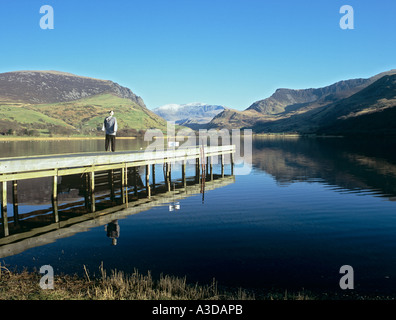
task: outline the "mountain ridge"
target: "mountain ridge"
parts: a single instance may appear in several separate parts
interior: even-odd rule
[[[209,123],[217,114],[226,109],[224,106],[218,105],[214,105],[198,102],[193,103],[181,104],[169,104],[153,109],[153,112],[162,117],[168,121],[175,121],[175,123],[180,125],[187,126],[194,129],[201,125]]]
[[[319,88],[297,89],[278,88],[269,98],[256,101],[243,111],[233,110],[224,111],[213,118],[207,127],[210,128],[218,128],[223,127],[231,129],[252,128],[254,132],[286,132],[284,131],[299,132],[300,127],[297,122],[297,119],[305,119],[304,114],[314,113],[314,110],[321,109],[350,97],[366,88],[385,76],[396,74],[396,68],[365,79],[361,78],[346,80],[342,80],[327,86]]]
[[[23,71],[0,73],[0,134],[13,135],[102,135],[101,129],[103,120],[110,109],[114,109],[119,125],[119,135],[138,135],[140,131],[152,128],[157,128],[162,130],[166,129],[166,121],[148,109],[142,98],[134,94],[131,89],[122,86],[112,81],[92,78],[59,71]]]
[[[35,71],[37,70],[25,71],[17,71],[2,73],[0,75],[0,97],[4,100],[9,99],[13,101],[37,104],[42,103],[53,103],[71,101],[100,94],[113,93],[121,98],[127,98],[141,106],[146,108],[142,98],[136,95],[128,88],[122,86],[112,81],[92,78],[54,70],[46,71]]]
[[[329,99],[329,95],[334,95],[330,97],[334,100],[335,96],[340,96],[350,94],[351,91],[357,91],[368,82],[371,81],[368,79],[353,79],[349,80],[342,80],[331,85],[319,88],[297,89],[291,89],[283,88],[277,89],[273,95],[266,99],[258,101],[252,104],[247,110],[254,110],[266,114],[279,114],[287,111],[287,106],[290,109],[295,109],[294,105],[299,105],[311,103],[317,101],[321,101]]]
[[[263,123],[257,122],[252,129],[256,132],[289,132],[310,133],[329,134],[376,133],[396,133],[396,125],[390,124],[385,125],[386,119],[381,113],[386,110],[386,114],[396,114],[396,74],[383,76],[363,89],[348,97],[334,102],[319,108],[313,109],[304,113],[296,115],[292,117],[271,122]]]

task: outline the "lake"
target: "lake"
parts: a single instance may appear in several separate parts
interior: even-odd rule
[[[92,226],[51,242],[31,248],[14,255],[3,257],[0,262],[10,268],[16,267],[32,269],[49,264],[54,268],[55,273],[82,274],[84,264],[91,274],[99,274],[99,266],[103,263],[105,269],[114,269],[132,272],[137,268],[142,274],[150,270],[154,277],[158,277],[160,273],[187,277],[187,282],[204,284],[211,283],[214,277],[223,286],[265,289],[309,290],[320,292],[343,292],[339,285],[341,265],[353,266],[355,291],[370,294],[389,294],[394,292],[396,278],[396,142],[390,139],[303,138],[291,137],[258,137],[253,140],[253,167],[249,175],[236,175],[232,182],[206,191],[204,195],[199,193],[179,200],[180,210],[170,211],[167,203],[118,219],[119,235],[116,245],[112,245],[103,225]],[[29,141],[0,142],[1,157],[103,150],[104,140],[83,140],[79,141]],[[24,213],[49,207],[50,190],[42,183],[24,183],[20,197],[20,211]],[[148,144],[139,140],[117,140],[117,150],[139,150]],[[70,186],[61,190],[60,199],[81,199],[81,195]],[[34,200],[36,194],[42,194],[41,204]],[[180,175],[176,167],[171,176],[177,179]],[[12,215],[12,204],[7,212]]]

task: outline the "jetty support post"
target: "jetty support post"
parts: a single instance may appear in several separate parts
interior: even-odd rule
[[[128,168],[126,162],[125,164],[121,169],[121,191],[122,203],[127,205],[126,206],[128,207],[128,184],[127,180],[128,175],[127,172]]]
[[[213,156],[211,156],[210,159],[210,179],[212,182],[213,178]]]
[[[167,189],[169,193],[171,190],[171,178],[170,173],[171,175],[170,170],[171,170],[170,167],[170,162],[166,162],[165,165],[166,178],[165,178],[167,186]]]
[[[172,169],[172,162],[170,162],[168,163],[169,167],[168,169],[169,171],[168,175],[169,177],[169,183],[171,183],[172,177],[171,179]]]
[[[124,167],[121,167],[120,171],[121,175],[120,181],[121,183],[121,195],[122,203],[125,204],[125,178]]]
[[[7,212],[7,181],[3,181],[2,183],[1,198],[1,209],[2,223],[4,237],[9,235],[8,221]]]
[[[17,180],[13,180],[15,181],[12,181],[12,191],[13,209],[14,223],[16,226],[19,222],[19,213],[18,204],[17,187],[18,183]]]
[[[95,204],[95,174],[94,167],[90,173],[89,189],[90,199],[90,208],[92,213],[96,211]]]
[[[87,173],[83,173],[83,185],[84,193],[85,207],[87,211],[89,208],[89,174]]]
[[[221,154],[221,175],[223,179],[224,177],[224,154]]]
[[[234,174],[234,157],[232,153],[230,154],[231,166],[231,176],[235,175]]]
[[[186,188],[186,160],[183,160],[182,163],[182,179],[183,187]]]
[[[196,163],[195,182],[198,183],[199,183],[200,177],[200,169],[199,158],[200,157],[196,158]]]
[[[149,182],[150,178],[150,166],[148,165],[145,166],[146,176],[146,194],[148,199],[151,199],[151,195],[150,180]]]
[[[55,174],[53,177],[52,199],[53,215],[54,222],[57,223],[59,222],[58,207],[58,192],[57,188],[58,182],[58,174],[57,170],[55,170]]]
[[[155,193],[156,184],[155,173],[155,163],[153,163],[151,167],[152,173],[152,188]]]

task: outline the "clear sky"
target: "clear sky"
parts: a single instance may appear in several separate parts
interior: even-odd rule
[[[142,98],[150,109],[166,104],[198,102],[223,105],[243,111],[255,101],[268,97],[278,88],[288,88],[299,89],[325,86],[340,80],[371,76],[396,67],[396,0],[169,0],[0,0],[0,72],[23,70],[57,70],[92,77],[111,80],[129,88]],[[351,5],[354,10],[354,30],[341,30],[339,23],[343,15],[339,12],[342,5]],[[39,12],[42,5],[51,5],[54,10],[54,30],[41,30],[39,23],[44,14]]]

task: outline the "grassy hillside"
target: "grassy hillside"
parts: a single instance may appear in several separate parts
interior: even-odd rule
[[[129,99],[119,97],[113,94],[107,93],[72,101],[58,103],[44,104],[30,104],[7,102],[3,101],[0,105],[0,121],[2,125],[0,131],[2,134],[33,135],[90,135],[103,134],[101,130],[102,124],[109,110],[114,110],[118,123],[120,135],[134,135],[140,130],[145,130],[151,128],[166,129],[166,121],[149,110],[141,106]]]

